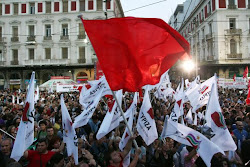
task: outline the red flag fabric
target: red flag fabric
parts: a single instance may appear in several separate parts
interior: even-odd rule
[[[236,80],[236,74],[234,74],[233,79],[234,83]]]
[[[159,82],[161,75],[175,64],[178,59],[187,59],[190,50],[188,42],[176,31],[161,19],[151,18],[143,18],[125,17],[123,18],[114,18],[106,20],[82,20],[84,27],[96,53],[101,67],[112,90],[124,89],[126,91],[130,91],[134,92],[139,90],[143,86],[149,84],[153,85]]]
[[[248,65],[245,69],[244,73],[243,74],[243,78],[247,78],[248,76]]]
[[[248,95],[246,100],[246,104],[249,105],[250,105],[250,89],[248,87]]]

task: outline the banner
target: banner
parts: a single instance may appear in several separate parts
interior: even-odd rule
[[[70,92],[79,91],[78,88],[79,87],[84,85],[82,84],[57,84],[56,87],[56,92]]]
[[[237,77],[236,76],[235,81],[232,79],[218,78],[218,86],[220,87],[232,89],[232,88],[237,89],[245,89],[247,88],[247,84],[245,80],[241,77]]]

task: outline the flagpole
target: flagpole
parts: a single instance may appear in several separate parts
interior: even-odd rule
[[[123,111],[119,103],[115,94],[113,90],[110,91],[112,92],[114,99],[115,97],[115,100],[120,111],[125,123],[127,128],[128,128],[130,135],[133,136],[132,130],[130,128],[128,124],[127,119],[126,119]],[[133,139],[133,143],[134,143],[136,149],[140,149],[139,148],[135,139]]]
[[[0,128],[1,131],[10,137],[15,140],[15,137],[14,137],[8,133],[1,129]]]

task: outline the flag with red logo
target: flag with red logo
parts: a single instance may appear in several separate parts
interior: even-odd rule
[[[205,164],[209,167],[211,166],[211,160],[214,154],[221,152],[224,156],[224,153],[222,149],[220,148],[215,144],[209,140],[209,139],[199,132],[186,126],[176,122],[169,120],[169,124],[172,124],[172,127],[176,127],[177,130],[182,136],[184,138],[190,143],[192,147],[196,149],[197,152],[203,160]],[[184,142],[183,144],[185,144]]]
[[[61,94],[60,102],[61,104],[62,119],[63,137],[63,142],[66,143],[67,152],[68,156],[69,156],[73,155],[74,159],[76,165],[78,165],[78,141],[77,136],[75,130],[72,126],[72,121],[66,106],[64,100],[63,94]]]
[[[11,158],[15,159],[17,161],[22,157],[24,152],[34,141],[34,116],[35,112],[34,107],[34,97],[35,77],[35,72],[32,72],[31,78],[30,80],[29,87],[26,98],[25,105],[22,115],[21,121],[19,125],[17,134],[16,139],[14,143],[13,150],[12,148]]]
[[[145,141],[146,145],[150,145],[154,140],[158,138],[158,135],[154,118],[154,114],[153,111],[149,97],[148,88],[146,88],[145,91],[143,101],[138,118],[136,127],[139,134],[143,139]]]
[[[187,94],[186,94],[193,108],[193,111],[195,111],[201,107],[207,104],[210,96],[212,84],[217,82],[217,78],[216,75],[215,75],[196,87],[191,93]]]
[[[97,95],[95,91],[96,96],[92,100],[87,103],[86,104],[86,105],[82,113],[76,117],[72,126],[75,128],[76,128],[86,125],[96,109],[97,106],[101,98],[103,93],[104,87],[103,87],[99,90],[98,88]]]
[[[102,96],[107,95],[112,95],[112,93],[106,80],[105,76],[102,76],[100,79],[92,82],[91,88],[85,91],[81,91],[80,97],[79,100],[80,104],[85,107],[89,104],[87,103],[90,102],[94,100],[99,93],[102,88],[104,88],[102,92]]]
[[[120,122],[119,119],[121,115],[121,112],[116,101],[114,100],[110,103],[109,108],[109,110],[106,114],[104,118],[96,136],[96,137],[98,140],[100,139],[110,132],[118,126]],[[116,92],[116,96],[119,104],[120,106],[122,103],[122,90],[120,90]]]
[[[248,66],[246,66],[246,67],[243,74],[243,78],[249,79],[248,78]]]
[[[211,92],[210,98],[208,103],[206,112],[205,117],[207,124],[208,127],[210,127],[215,135],[211,140],[213,142],[218,146],[224,151],[234,151],[238,148],[237,147],[230,133],[229,132],[225,122],[224,117],[221,111],[221,107],[220,107],[218,94],[217,89],[217,85],[215,82],[212,87]]]
[[[185,59],[189,58],[190,47],[188,42],[175,30],[161,19],[151,18],[144,18],[124,17],[122,18],[114,18],[106,20],[82,20],[85,29],[96,53],[102,69],[112,90],[118,90],[123,89],[124,91],[135,92],[139,90],[143,86],[148,84],[153,85],[157,84],[160,80],[160,76],[174,65],[178,59]],[[106,30],[101,32],[100,29]]]

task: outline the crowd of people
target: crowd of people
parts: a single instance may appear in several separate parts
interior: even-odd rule
[[[163,142],[160,136],[162,131],[165,117],[170,114],[173,109],[175,101],[170,97],[166,100],[156,98],[153,92],[150,94],[154,116],[159,137],[148,147],[136,131],[133,127],[134,134],[131,138],[123,151],[119,151],[119,143],[126,127],[123,122],[113,131],[99,140],[96,139],[96,135],[108,109],[107,103],[111,99],[108,97],[103,97],[100,101],[92,117],[86,125],[75,130],[78,138],[78,158],[79,164],[75,166],[73,157],[67,154],[66,147],[67,147],[63,141],[62,116],[60,102],[60,93],[55,92],[51,93],[46,92],[40,92],[40,98],[35,104],[35,113],[34,117],[35,121],[34,130],[35,141],[24,153],[23,157],[17,162],[10,158],[12,149],[21,119],[26,95],[25,91],[17,92],[19,91],[2,90],[0,93],[0,141],[1,145],[0,150],[0,166],[4,167],[23,166],[33,167],[37,166],[44,167],[81,166],[90,166],[94,167],[99,166],[103,167],[108,166],[121,166],[126,155],[131,151],[130,162],[130,166],[134,166],[143,167],[143,166],[156,167],[164,166],[169,167],[173,166],[178,167],[201,167],[206,166],[203,161],[194,148],[179,143],[170,138],[166,138]],[[237,151],[229,151],[224,155],[216,153],[211,161],[212,166],[224,167],[249,166],[250,154],[250,107],[246,105],[245,100],[248,94],[248,90],[243,90],[218,88],[219,100],[226,124],[237,146]],[[79,92],[64,93],[65,103],[72,119],[72,120],[82,112],[82,107],[79,102]],[[133,93],[125,93],[123,99],[122,108],[125,112],[130,105],[133,99]],[[198,122],[196,126],[184,119],[185,124],[199,131],[204,127],[204,122],[202,117],[198,117]],[[191,107],[190,102],[184,103],[184,114],[185,116]],[[137,109],[137,117],[142,103],[142,99],[138,102]],[[133,138],[137,142],[139,149],[136,149],[132,143]],[[195,111],[202,113],[206,108],[205,106]],[[138,119],[134,117],[134,128]],[[13,96],[18,97],[13,101]],[[172,88],[176,88],[175,83]]]

